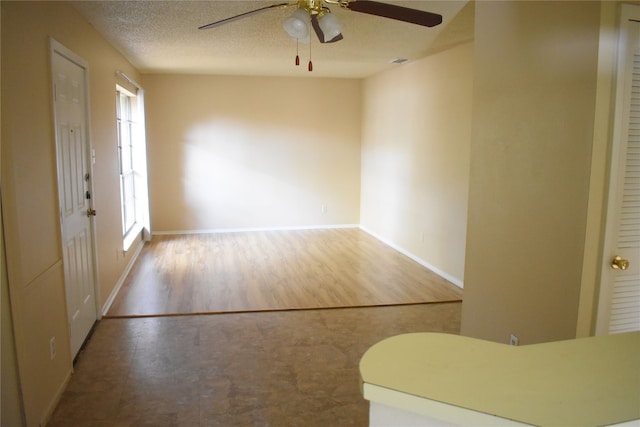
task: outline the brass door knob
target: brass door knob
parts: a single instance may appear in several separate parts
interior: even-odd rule
[[[627,270],[629,266],[629,261],[620,257],[621,256],[616,256],[612,259],[611,263],[611,267],[614,269],[619,270]]]
[[[89,217],[96,216],[96,210],[89,208],[88,210],[87,208],[86,215]]]

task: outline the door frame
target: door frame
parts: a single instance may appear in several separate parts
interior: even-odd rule
[[[90,135],[91,135],[89,82],[90,78],[88,62],[56,40],[50,36],[50,57],[51,79],[52,84],[51,88],[52,94],[51,100],[54,132],[56,136],[55,141],[57,170],[58,172],[60,163],[57,137],[58,131],[57,126],[55,102],[55,87],[53,83],[55,80],[53,63],[54,55],[59,55],[74,63],[82,69],[84,76],[84,100],[85,104],[84,115],[86,125],[84,133],[86,148],[85,160],[90,176],[88,183],[91,198],[88,203],[93,210],[95,206],[94,177],[94,164],[95,152]],[[94,302],[96,313],[96,320],[102,319],[102,313],[100,305],[100,287],[98,277],[97,241],[96,226],[96,218],[95,216],[90,220],[91,248],[91,259],[93,263],[93,267],[92,276],[93,280]],[[58,193],[58,203],[60,234],[61,238],[60,243],[60,250],[64,251],[62,237],[63,230],[62,221],[62,216],[60,212],[60,186],[57,178],[56,185]],[[67,309],[67,320],[68,318],[68,307]]]
[[[596,301],[597,305],[596,314],[595,335],[608,335],[613,289],[610,285],[611,277],[614,272],[609,265],[616,249],[617,214],[620,210],[618,197],[620,169],[624,167],[621,160],[626,147],[623,143],[623,134],[625,130],[625,97],[627,68],[629,64],[625,55],[628,46],[627,29],[630,20],[636,20],[640,13],[640,5],[621,4],[619,13],[618,32],[615,48],[616,52],[614,98],[612,122],[613,126],[607,187],[604,230],[598,296]]]

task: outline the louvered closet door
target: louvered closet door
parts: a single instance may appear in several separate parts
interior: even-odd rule
[[[617,247],[619,256],[629,261],[628,269],[614,271],[614,279],[611,312],[609,324],[609,332],[613,333],[640,330],[640,46],[637,42],[633,58],[632,89],[630,94],[629,117],[628,122],[626,155],[622,167],[622,200],[620,212],[618,216]],[[640,34],[635,31],[636,42],[640,41]],[[640,23],[635,23],[635,27],[640,27]]]
[[[622,12],[623,17],[620,47],[618,82],[621,86],[617,92],[616,123],[614,133],[614,149],[612,159],[610,194],[611,201],[608,210],[608,217],[611,222],[607,232],[608,244],[605,249],[605,262],[603,274],[601,305],[599,316],[604,315],[607,322],[599,321],[600,333],[616,333],[640,330],[640,21],[640,6],[625,7]],[[608,301],[608,307],[601,307]],[[615,257],[619,257],[619,261],[614,261]]]

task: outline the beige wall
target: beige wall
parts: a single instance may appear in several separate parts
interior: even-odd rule
[[[132,254],[121,253],[114,91],[116,68],[143,82],[147,95],[152,228],[156,231],[346,224],[360,224],[466,284],[462,328],[465,335],[505,342],[511,332],[519,335],[523,344],[569,338],[575,334],[579,306],[584,325],[589,325],[597,286],[580,287],[594,275],[583,266],[583,257],[598,257],[587,243],[599,245],[601,208],[587,209],[589,191],[601,199],[603,190],[589,185],[590,166],[601,179],[607,167],[590,163],[594,131],[599,5],[578,3],[477,2],[476,41],[366,80],[299,79],[149,75],[142,76],[67,5],[59,3],[2,2],[2,205],[18,358],[28,425],[37,425],[47,416],[70,371],[59,232],[49,64],[50,35],[90,63],[91,135],[96,154],[94,176],[101,304],[109,297]],[[58,337],[58,357],[52,363],[48,354],[48,338]],[[606,133],[606,117],[596,133]],[[598,153],[606,153],[606,144],[599,144]]]
[[[357,80],[343,79],[309,79],[209,76],[143,75],[143,83],[146,98],[148,154],[152,232],[221,229],[255,227],[283,227],[316,225],[359,224],[360,128],[361,83]],[[328,208],[325,215],[321,209],[324,204]]]
[[[507,343],[511,332],[519,335],[521,344],[575,338],[585,241],[589,180],[593,140],[600,15],[600,5],[596,2],[478,2],[476,6],[475,69],[468,229],[462,326],[462,334]]]
[[[9,297],[8,281],[6,265],[4,233],[2,226],[2,213],[0,209],[0,425],[5,426],[19,426],[23,424],[21,399],[15,348],[15,342]],[[0,132],[0,167],[2,150],[1,136]],[[0,130],[2,112],[0,108]],[[0,173],[0,189],[2,187]],[[0,7],[0,18],[2,9]],[[2,204],[0,199],[0,208]]]
[[[361,224],[364,228],[416,256],[459,285],[463,282],[469,166],[472,85],[473,77],[473,43],[468,43],[370,78],[365,81],[363,111]]]
[[[67,4],[58,2],[2,2],[2,200],[9,286],[11,293],[16,339],[16,347],[27,421],[28,426],[37,425],[47,417],[71,370],[65,303],[57,197],[55,147],[52,111],[49,42],[50,35],[88,62],[90,80],[91,140],[96,152],[96,163],[94,167],[94,201],[98,214],[96,218],[100,291],[98,298],[102,306],[118,281],[131,254],[123,256],[119,204],[115,116],[115,70],[120,69],[138,78],[136,70]],[[48,342],[53,335],[57,341],[57,356],[53,361],[49,359]]]

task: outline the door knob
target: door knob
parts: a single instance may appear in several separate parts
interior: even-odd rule
[[[619,270],[627,270],[629,266],[629,261],[620,257],[621,256],[616,256],[612,259],[611,263],[611,267],[614,269]]]
[[[88,210],[87,208],[86,215],[89,217],[96,216],[96,210],[94,209],[89,208]]]

